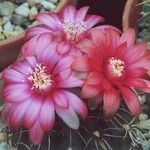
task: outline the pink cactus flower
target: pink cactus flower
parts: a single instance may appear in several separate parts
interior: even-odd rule
[[[70,88],[79,87],[83,85],[84,81],[78,79],[73,76],[73,72],[69,69],[73,60],[73,57],[66,57],[60,58],[56,52],[56,44],[52,43],[46,47],[41,44],[41,47],[36,47],[36,51],[35,56],[26,57],[25,59],[15,63],[11,67],[4,70],[3,76],[5,83],[3,94],[5,105],[4,111],[3,112],[9,125],[15,128],[18,128],[22,125],[29,129],[29,136],[32,143],[37,144],[41,142],[44,133],[52,129],[54,125],[55,121],[55,112],[70,128],[77,129],[79,126],[79,121],[78,114],[84,119],[87,115],[87,108],[84,102],[78,97],[72,93],[67,90]]]
[[[92,41],[88,40],[84,40],[82,45],[81,51],[85,53],[85,55],[75,59],[72,65],[73,69],[77,71],[85,72],[87,75],[87,79],[85,84],[82,90],[81,94],[83,98],[88,98],[97,97],[102,95],[103,99],[103,109],[106,117],[112,117],[117,111],[120,105],[120,95],[122,95],[129,109],[134,116],[139,115],[140,111],[140,102],[137,94],[136,93],[135,89],[141,90],[146,92],[150,92],[150,81],[146,80],[145,76],[148,70],[150,70],[150,53],[145,51],[146,49],[146,43],[139,44],[135,43],[135,34],[134,30],[130,28],[126,31],[120,36],[116,31],[110,28],[105,30],[105,32],[100,32],[97,30],[93,29],[92,34]]]
[[[45,38],[44,34],[48,34],[50,35],[52,40],[56,40],[59,43],[57,47],[57,50],[60,55],[65,54],[71,52],[76,55],[76,52],[78,56],[81,53],[76,49],[78,49],[78,45],[84,38],[89,36],[89,30],[95,25],[99,22],[103,20],[103,18],[95,15],[86,16],[89,7],[84,7],[78,10],[76,10],[74,6],[66,6],[63,11],[58,14],[52,12],[50,13],[41,13],[36,17],[38,21],[42,23],[42,25],[40,25],[33,27],[27,30],[26,37],[27,40],[32,39],[32,41],[33,42],[38,39],[39,36],[42,36],[42,38]],[[25,56],[30,55],[28,51],[26,51],[26,46],[28,45],[25,45],[22,50],[22,51]],[[37,37],[33,39],[32,38],[34,37]]]

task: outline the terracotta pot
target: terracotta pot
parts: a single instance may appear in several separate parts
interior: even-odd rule
[[[125,30],[129,27],[133,27],[137,32],[138,25],[138,22],[141,16],[140,14],[142,9],[142,5],[138,5],[141,3],[142,3],[143,0],[127,0],[126,4],[124,8],[122,19],[122,26],[123,30]]]
[[[0,42],[0,72],[6,67],[13,63],[17,57],[19,53],[21,47],[23,43],[24,35],[24,33],[18,36],[7,39]],[[122,21],[120,18],[120,22],[122,25],[122,29],[124,30],[128,28],[128,27],[132,27],[136,29],[137,27],[137,22],[140,16],[140,12],[141,8],[139,5],[136,5],[143,0],[127,0],[124,6],[124,10],[121,9],[122,12],[118,13],[118,15],[122,14],[121,19],[122,17]],[[57,7],[57,8],[53,11],[58,12],[66,5],[73,2],[72,1],[72,0],[66,0],[61,0]],[[109,3],[107,2],[106,6],[109,6]],[[79,0],[78,4],[79,3],[83,0]],[[101,3],[101,0],[99,0],[98,3]],[[116,15],[115,17],[117,18],[118,16]],[[87,2],[88,0],[84,0]],[[74,1],[74,2],[77,0],[73,0]],[[104,9],[108,10],[107,8]],[[110,18],[112,17],[110,16],[109,16]],[[92,9],[92,4],[91,7]],[[92,1],[90,0],[88,1]],[[118,3],[117,1],[116,3]],[[87,5],[86,3],[85,5]],[[101,5],[103,5],[102,3]],[[117,7],[117,5],[115,6]],[[117,9],[119,8],[115,8]],[[109,10],[111,11],[111,9]],[[109,13],[111,14],[111,12]]]

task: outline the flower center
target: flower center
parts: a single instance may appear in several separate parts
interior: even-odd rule
[[[76,22],[69,20],[64,20],[63,27],[64,31],[66,34],[67,41],[68,40],[72,42],[72,43],[76,43],[83,38],[83,35],[86,30],[87,32],[87,27],[86,23],[82,21],[83,22]]]
[[[117,77],[121,77],[123,75],[124,69],[124,62],[119,59],[113,57],[109,59],[109,68],[113,75]]]
[[[37,64],[35,68],[33,69],[30,68],[30,71],[28,79],[32,84],[31,90],[37,89],[42,90],[48,88],[46,87],[51,87],[52,85],[53,79],[52,81],[51,77],[47,72],[46,66],[44,66],[41,64]]]

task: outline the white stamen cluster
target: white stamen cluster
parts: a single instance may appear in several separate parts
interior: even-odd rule
[[[120,77],[121,77],[124,71],[124,62],[119,59],[112,57],[113,58],[109,59],[109,64],[112,72],[115,76]]]
[[[29,76],[28,79],[32,84],[31,90],[36,89],[37,89],[41,90],[51,86],[53,81],[51,78],[51,76],[46,73],[46,67],[41,64],[37,64],[35,68],[34,69],[34,70],[30,68]]]
[[[66,34],[67,41],[68,40],[74,43],[75,43],[82,39],[83,34],[86,30],[87,32],[87,27],[86,23],[82,21],[80,22],[76,22],[69,20],[64,20],[63,27],[64,31]]]

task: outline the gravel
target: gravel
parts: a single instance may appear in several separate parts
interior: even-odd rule
[[[16,36],[24,32],[26,29],[27,28],[38,23],[35,19],[35,17],[38,13],[43,12],[49,12],[55,9],[58,2],[58,0],[0,0],[0,41],[4,40],[8,38]]]

